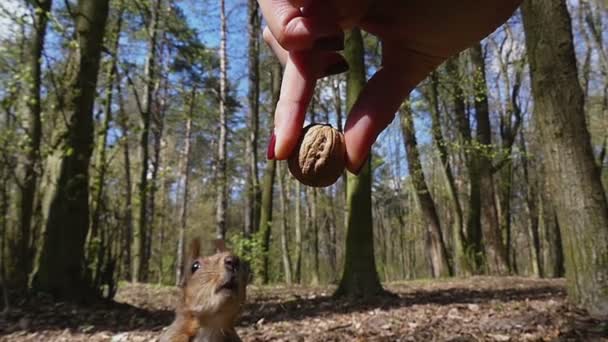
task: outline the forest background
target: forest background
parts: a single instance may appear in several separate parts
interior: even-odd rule
[[[285,163],[265,159],[282,69],[261,40],[262,21],[256,1],[121,0],[37,1],[10,0],[0,3],[0,274],[6,303],[9,291],[44,291],[59,299],[80,300],[114,296],[121,281],[179,284],[186,241],[193,237],[224,238],[251,263],[257,283],[338,284],[337,295],[374,295],[382,292],[381,281],[483,274],[567,278],[570,299],[595,313],[608,314],[608,211],[606,201],[608,178],[608,91],[607,3],[599,0],[529,1],[487,39],[448,60],[415,89],[375,144],[371,159],[360,175],[345,174],[334,186],[319,189],[302,186],[290,176]],[[345,55],[351,67],[349,73],[320,79],[308,115],[308,122],[329,122],[340,130],[364,79],[380,67],[381,47],[376,37],[354,30],[347,33]]]

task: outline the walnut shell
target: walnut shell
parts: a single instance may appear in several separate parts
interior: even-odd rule
[[[346,152],[344,138],[343,134],[328,124],[312,124],[303,128],[303,132],[297,146],[288,160],[289,169],[292,175],[303,184],[314,187],[326,187],[335,183],[345,170]]]

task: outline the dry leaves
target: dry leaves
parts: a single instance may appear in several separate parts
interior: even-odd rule
[[[283,287],[250,287],[250,300],[237,330],[244,341],[510,341],[608,341],[608,322],[590,318],[582,311],[569,307],[565,301],[564,280],[477,277],[463,280],[420,281],[392,283],[385,287],[395,295],[367,300],[330,298],[333,288]],[[174,289],[149,285],[125,285],[119,291],[116,300],[123,303],[109,303],[83,307],[62,303],[53,303],[43,298],[18,303],[9,314],[0,318],[0,341],[110,341],[115,342],[138,341],[154,341],[162,329],[171,322],[173,315],[171,310],[176,293]]]

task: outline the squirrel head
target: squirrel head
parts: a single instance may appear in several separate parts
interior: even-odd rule
[[[222,329],[233,327],[241,312],[246,298],[246,287],[248,280],[248,267],[235,255],[226,249],[224,242],[220,240],[216,241],[216,254],[201,258],[201,244],[198,238],[191,242],[188,261],[185,265],[184,276],[181,287],[181,304],[177,310],[197,318],[201,326]]]

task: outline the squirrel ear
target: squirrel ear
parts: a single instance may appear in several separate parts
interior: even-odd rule
[[[192,240],[190,244],[190,258],[193,259],[200,257],[201,245],[201,243],[200,238],[197,237]]]
[[[217,253],[225,252],[228,250],[226,246],[225,241],[222,239],[216,239],[215,241],[214,239],[214,244],[216,252]]]

